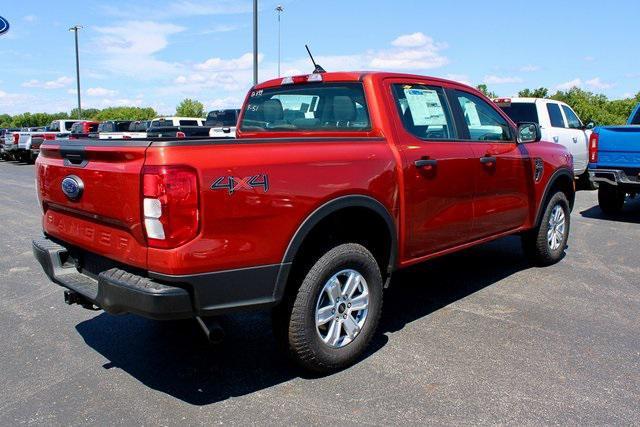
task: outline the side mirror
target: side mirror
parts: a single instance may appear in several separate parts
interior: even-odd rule
[[[590,122],[585,126],[585,130],[592,130],[596,126],[594,122]]]
[[[541,140],[541,132],[540,127],[538,124],[531,122],[519,122],[518,125],[517,139],[518,143],[524,143],[537,142]]]

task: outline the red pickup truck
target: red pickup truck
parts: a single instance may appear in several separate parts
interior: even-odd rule
[[[360,356],[373,336],[381,313],[383,291],[396,269],[511,234],[521,234],[525,250],[540,264],[556,263],[564,254],[574,196],[572,157],[560,145],[539,141],[540,130],[534,123],[515,124],[476,89],[450,81],[422,76],[377,72],[336,72],[272,80],[255,86],[247,95],[238,124],[237,139],[114,141],[46,141],[37,160],[37,189],[43,212],[44,237],[33,241],[34,254],[52,281],[66,288],[66,301],[115,313],[133,313],[155,319],[197,318],[201,323],[215,315],[245,309],[273,309],[276,336],[283,340],[294,359],[309,369],[325,372],[346,367]]]

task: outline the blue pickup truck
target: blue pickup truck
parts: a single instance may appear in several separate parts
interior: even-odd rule
[[[594,129],[589,140],[589,163],[588,168],[590,180],[598,185],[598,198],[599,206],[605,214],[614,214],[621,211],[628,196],[633,197],[640,193],[640,104],[638,104],[631,113],[626,126],[601,126]]]

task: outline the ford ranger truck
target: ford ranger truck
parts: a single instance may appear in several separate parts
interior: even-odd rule
[[[626,126],[600,126],[596,127],[590,137],[589,144],[589,173],[591,181],[598,184],[598,200],[601,210],[606,214],[615,214],[622,211],[627,196],[635,197],[640,191],[640,103],[631,112]]]
[[[251,309],[272,309],[275,336],[305,369],[331,373],[358,360],[374,335],[381,315],[383,292],[395,270],[512,234],[521,235],[525,251],[540,265],[552,264],[564,257],[575,190],[572,157],[561,145],[540,141],[540,127],[531,123],[514,124],[494,103],[469,86],[437,78],[381,72],[338,72],[288,77],[253,86],[240,113],[236,139],[180,139],[115,141],[96,140],[45,141],[37,161],[37,192],[42,207],[44,236],[33,240],[33,253],[50,279],[65,288],[66,301],[114,313],[132,313],[154,319],[196,318],[201,323],[219,314]]]

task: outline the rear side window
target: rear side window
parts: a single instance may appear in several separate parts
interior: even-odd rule
[[[531,122],[539,124],[539,119],[535,103],[513,103],[507,106],[500,107],[511,119],[515,123],[527,122]]]
[[[460,91],[455,91],[455,96],[461,108],[465,123],[468,129],[470,140],[481,141],[512,141],[511,127],[505,119],[488,103],[482,99],[472,94]]]
[[[551,125],[552,127],[563,128],[565,127],[564,119],[563,118],[559,105],[554,103],[547,103],[547,110],[549,114]]]
[[[582,129],[583,126],[582,123],[575,113],[574,113],[572,109],[565,105],[562,105],[562,108],[565,114],[565,116],[567,120],[568,127],[572,129]]]
[[[408,132],[421,139],[430,140],[444,140],[455,139],[455,133],[453,123],[446,98],[442,88],[415,84],[394,84],[393,89],[396,105],[403,125]]]
[[[247,131],[290,131],[294,130],[321,131],[358,131],[369,130],[371,126],[362,84],[358,83],[311,83],[298,85],[294,84],[252,92],[245,108],[241,124],[241,129]]]

